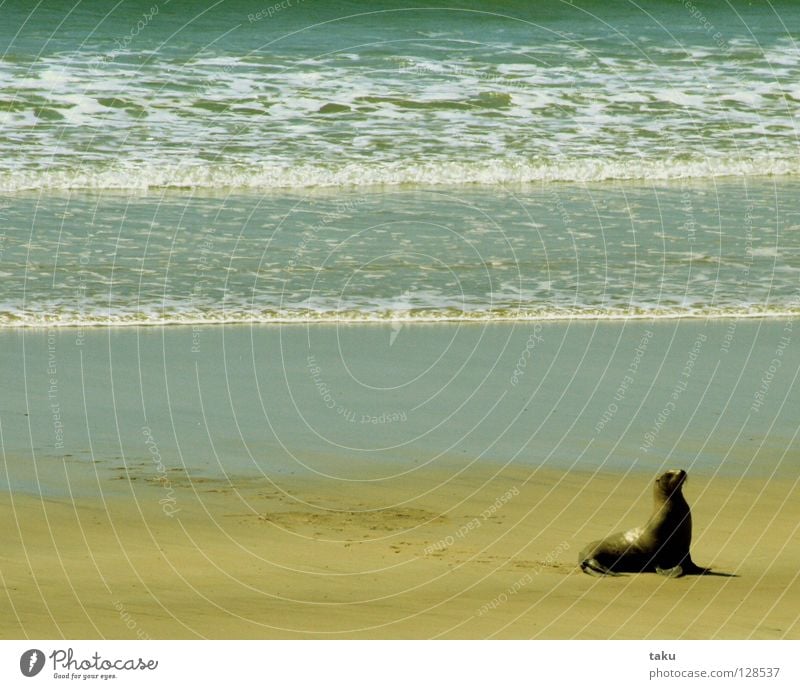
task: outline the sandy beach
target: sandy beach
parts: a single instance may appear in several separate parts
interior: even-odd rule
[[[391,327],[139,328],[4,332],[1,365],[10,385],[0,404],[4,491],[0,508],[6,535],[0,546],[1,638],[392,638],[703,639],[798,638],[798,547],[796,378],[799,367],[793,320],[747,320],[414,326],[390,341]],[[650,574],[599,579],[582,574],[575,564],[582,545],[610,533],[643,524],[650,512],[652,479],[672,466],[690,472],[685,492],[694,514],[693,558],[724,575],[668,579]],[[782,375],[767,375],[779,358]]]
[[[262,677],[271,684],[372,685],[484,685],[519,676],[561,686],[572,669],[582,684],[626,686],[641,680],[733,676],[791,682],[791,653],[800,639],[800,85],[800,2],[558,0],[444,3],[167,1],[147,3],[0,3],[0,630],[14,686],[46,668],[53,681],[107,678],[98,651],[163,661],[150,686],[214,680],[237,686]],[[539,640],[534,644],[496,643],[524,669],[476,652],[450,663],[437,648],[427,666],[411,651],[369,668],[357,644],[336,670],[314,652],[294,663],[278,644],[137,644],[128,640]],[[658,532],[659,571],[690,565],[665,533],[685,535],[685,505],[641,534],[652,513],[654,481],[678,469],[692,515],[691,573],[592,576],[583,569],[604,569],[603,552],[578,562],[586,545],[622,531],[621,544]],[[689,640],[693,655],[662,655],[671,640]],[[83,653],[94,662],[60,662],[61,647]],[[302,675],[307,666],[324,675],[319,683]]]
[[[580,546],[610,531],[641,523],[650,510],[649,487],[641,476],[599,476],[506,470],[499,472],[471,471],[426,493],[434,478],[429,475],[405,483],[421,497],[406,501],[407,492],[379,487],[333,488],[323,482],[283,483],[172,480],[179,512],[165,519],[156,483],[138,488],[135,500],[77,501],[4,496],[1,510],[8,531],[2,547],[2,638],[409,638],[767,639],[798,638],[799,559],[796,542],[800,513],[793,482],[690,479],[686,492],[696,519],[695,560],[731,577],[704,576],[673,579],[648,574],[604,579],[586,576],[575,565]]]

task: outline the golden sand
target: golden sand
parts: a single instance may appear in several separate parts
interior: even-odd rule
[[[164,510],[164,486],[132,480],[130,498],[70,501],[6,494],[0,503],[4,535],[0,549],[0,621],[2,638],[410,638],[771,639],[800,637],[800,551],[797,547],[800,507],[793,482],[723,479],[691,474],[685,492],[694,516],[693,560],[730,576],[695,576],[671,579],[652,574],[597,578],[582,573],[576,565],[579,549],[589,541],[644,522],[650,513],[650,475],[567,474],[485,466],[453,477],[422,470],[391,483],[371,483],[252,479],[237,481],[172,480],[174,516]]]

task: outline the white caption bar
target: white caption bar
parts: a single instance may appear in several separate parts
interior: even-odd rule
[[[40,641],[0,641],[0,687],[72,686],[76,683],[123,687],[177,687],[195,681],[205,686],[242,687],[315,687],[353,689],[451,687],[502,687],[579,686],[588,681],[593,688],[611,687],[615,689],[668,686],[800,687],[800,641],[759,642],[685,641],[675,642],[611,641],[316,641]]]

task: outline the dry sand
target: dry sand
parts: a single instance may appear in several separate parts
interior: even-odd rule
[[[586,542],[645,521],[651,504],[649,475],[570,474],[486,466],[453,476],[423,469],[391,484],[282,479],[279,486],[262,479],[192,481],[176,470],[170,477],[173,517],[164,514],[165,487],[131,471],[119,471],[119,480],[132,486],[131,498],[74,501],[5,494],[0,505],[4,535],[0,549],[1,638],[424,638],[757,639],[800,638],[800,550],[797,545],[800,510],[794,482],[690,476],[685,492],[694,512],[693,558],[699,564],[736,577],[705,576],[670,579],[651,574],[595,579],[576,568],[577,553]]]

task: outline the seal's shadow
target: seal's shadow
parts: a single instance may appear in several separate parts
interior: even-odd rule
[[[710,568],[704,569],[701,568],[701,571],[693,572],[688,572],[683,576],[711,576],[731,578],[740,578],[740,575],[732,573],[714,571]]]

